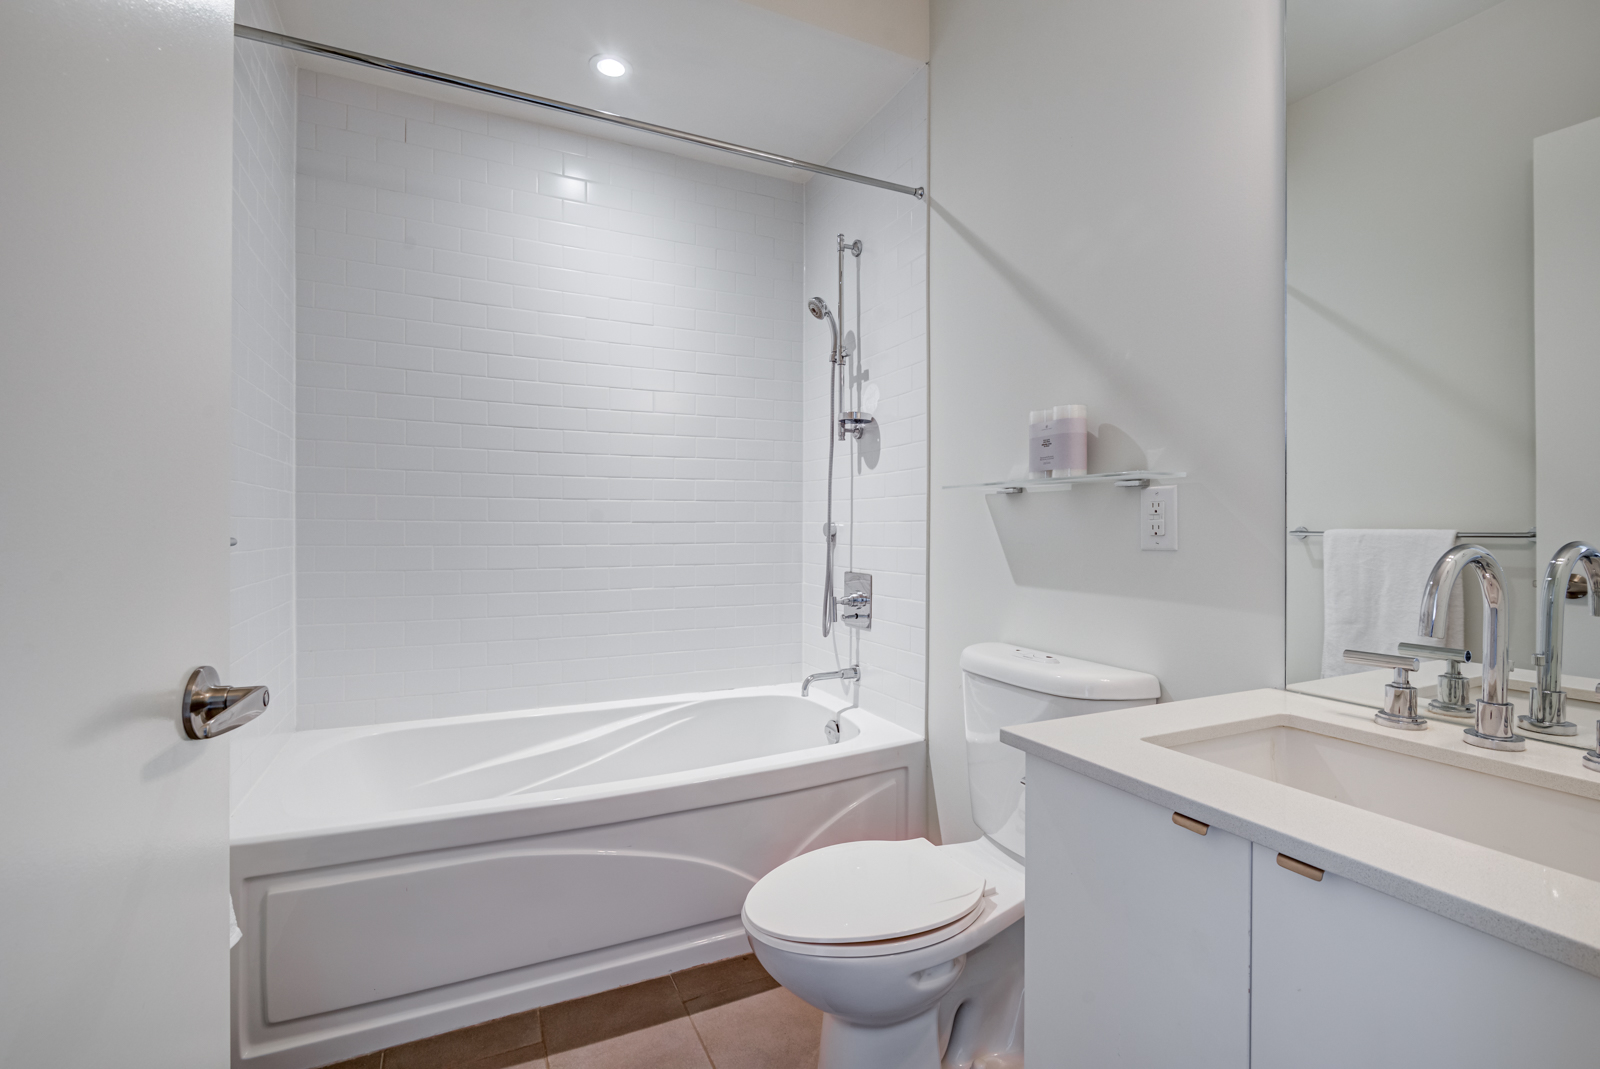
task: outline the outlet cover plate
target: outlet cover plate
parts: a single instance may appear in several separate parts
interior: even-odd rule
[[[1178,518],[1177,485],[1151,486],[1142,489],[1140,497],[1140,549],[1150,551],[1175,551],[1177,547],[1177,524]]]

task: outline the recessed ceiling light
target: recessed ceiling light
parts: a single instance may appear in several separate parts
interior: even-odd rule
[[[602,75],[611,78],[620,78],[628,72],[628,67],[625,62],[613,56],[605,55],[597,55],[592,60],[592,64],[595,70]]]

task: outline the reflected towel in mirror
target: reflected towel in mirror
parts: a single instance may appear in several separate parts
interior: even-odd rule
[[[1330,529],[1323,535],[1324,611],[1322,678],[1373,670],[1364,666],[1344,663],[1343,650],[1354,649],[1393,653],[1400,642],[1417,642],[1419,606],[1426,579],[1437,560],[1457,542],[1455,530],[1409,529],[1384,530]],[[1450,597],[1444,645],[1460,647],[1463,639],[1463,616],[1461,586],[1459,580]]]

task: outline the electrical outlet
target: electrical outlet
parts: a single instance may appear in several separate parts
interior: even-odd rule
[[[1140,550],[1171,551],[1177,550],[1177,486],[1151,486],[1141,490],[1140,537]]]

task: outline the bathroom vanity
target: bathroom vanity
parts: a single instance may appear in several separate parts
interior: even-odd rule
[[[1018,727],[1002,738],[1027,752],[1029,895],[1026,1009],[1030,1066],[1250,1067],[1268,1069],[1364,1066],[1593,1066],[1600,1061],[1592,1027],[1600,1008],[1600,775],[1585,770],[1573,749],[1544,745],[1508,754],[1468,747],[1451,724],[1403,732],[1377,726],[1369,709],[1285,691],[1255,691]]]

